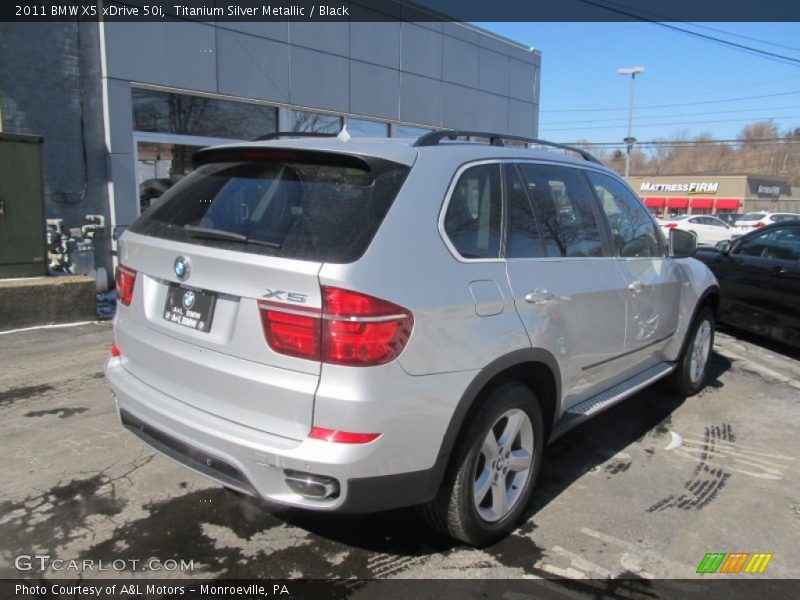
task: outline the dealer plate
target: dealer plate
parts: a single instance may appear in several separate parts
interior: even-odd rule
[[[168,290],[163,314],[165,320],[203,332],[208,332],[211,327],[217,295],[214,293],[180,286],[172,283]]]

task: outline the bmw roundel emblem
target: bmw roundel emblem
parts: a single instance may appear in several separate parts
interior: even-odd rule
[[[192,308],[195,302],[195,293],[192,291],[187,291],[184,295],[182,301],[184,308],[188,309]]]
[[[177,277],[181,280],[185,280],[189,277],[190,271],[190,263],[188,259],[182,256],[180,256],[175,259],[174,264],[174,271]]]

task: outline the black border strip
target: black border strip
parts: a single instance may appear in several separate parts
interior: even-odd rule
[[[446,21],[463,22],[635,22],[639,21],[748,22],[800,22],[800,4],[795,0],[772,0],[758,3],[750,0],[493,0],[378,0],[34,0],[4,0],[0,5],[0,22],[60,22],[80,20],[134,22],[178,20],[209,22],[347,22],[408,21],[433,23]],[[186,7],[194,10],[184,10],[175,6]],[[321,12],[323,6],[330,10]]]

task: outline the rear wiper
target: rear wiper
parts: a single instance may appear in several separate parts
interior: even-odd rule
[[[239,243],[259,245],[277,249],[281,248],[281,244],[277,243],[253,239],[249,238],[245,235],[218,229],[194,226],[185,224],[184,228],[190,236],[194,238],[212,239]]]

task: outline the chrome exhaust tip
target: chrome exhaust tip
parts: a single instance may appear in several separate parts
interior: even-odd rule
[[[335,478],[290,470],[284,470],[285,480],[290,489],[303,497],[317,500],[328,499],[338,498],[340,489],[339,483]]]

